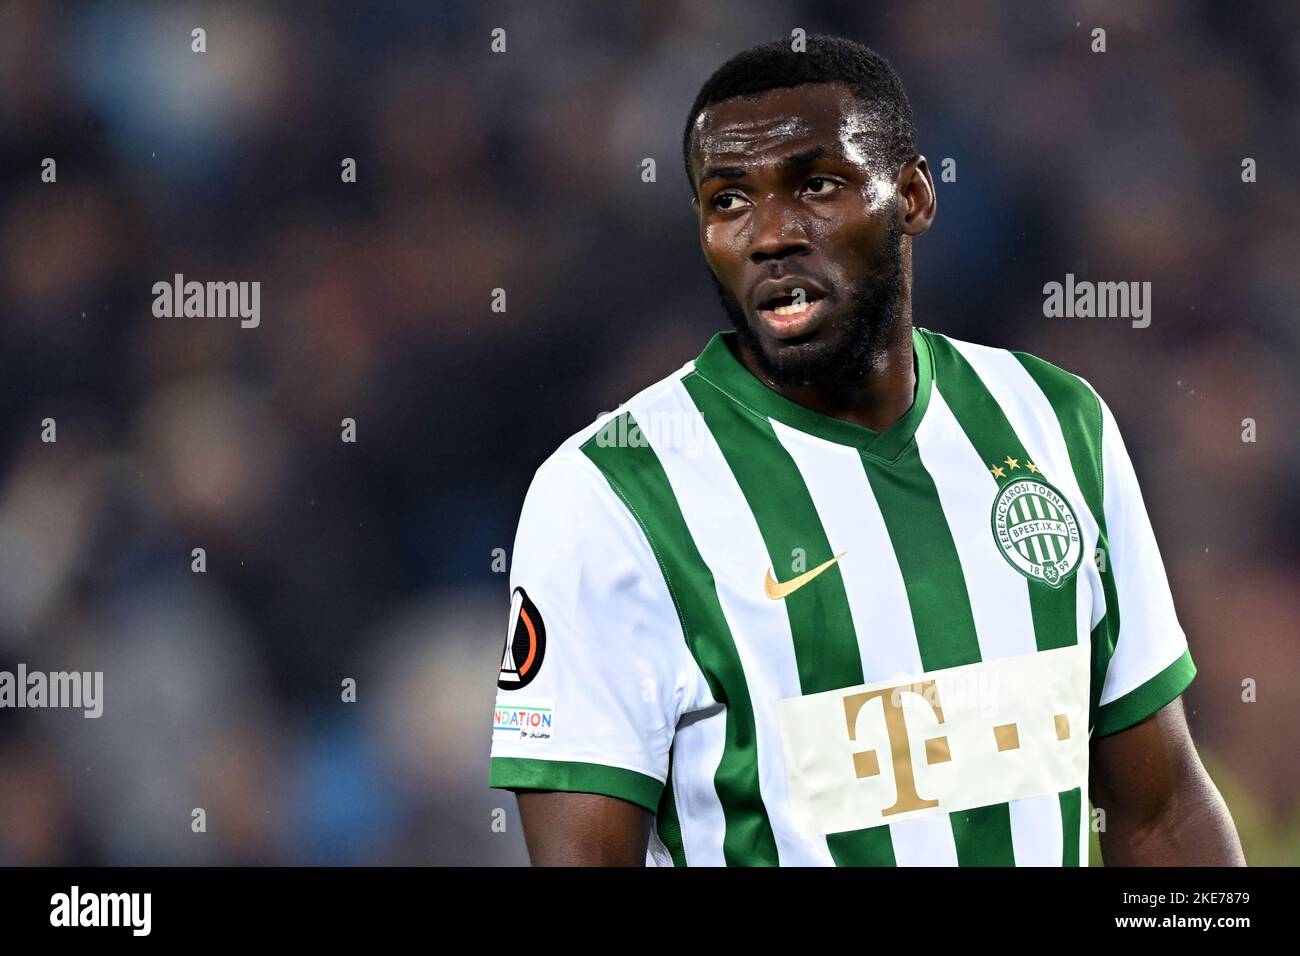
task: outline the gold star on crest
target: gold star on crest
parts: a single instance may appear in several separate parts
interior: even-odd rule
[[[1027,461],[1026,464],[1027,469],[1032,473],[1036,474],[1040,473],[1040,469],[1031,461]]]
[[[1004,477],[1004,473],[1002,469],[996,464],[990,468],[992,475],[996,478],[1000,478]]]
[[[1018,460],[1009,456],[1004,460],[1010,469],[1016,469],[1019,467]]]

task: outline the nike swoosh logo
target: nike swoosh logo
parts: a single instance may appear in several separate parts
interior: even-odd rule
[[[770,568],[765,572],[764,591],[767,597],[773,600],[782,600],[799,589],[836,563],[847,552],[842,552],[826,562],[784,583],[778,582],[774,579]]]

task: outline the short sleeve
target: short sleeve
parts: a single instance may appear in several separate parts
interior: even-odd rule
[[[1177,619],[1169,583],[1131,460],[1110,408],[1099,399],[1102,419],[1101,442],[1104,517],[1109,545],[1107,559],[1118,606],[1107,608],[1106,638],[1112,652],[1105,673],[1093,735],[1103,736],[1124,730],[1146,719],[1177,697],[1190,684],[1196,672],[1182,627]]]
[[[666,780],[673,733],[689,697],[691,662],[675,607],[656,559],[637,521],[594,464],[579,454],[552,458],[538,470],[526,497],[512,555],[510,614],[498,683],[488,785],[513,790],[542,789],[596,793],[623,799],[655,812]]]

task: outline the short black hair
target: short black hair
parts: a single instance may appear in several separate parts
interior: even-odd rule
[[[687,117],[682,144],[686,173],[694,193],[695,187],[690,164],[690,150],[693,127],[700,112],[709,105],[740,96],[752,96],[773,89],[794,87],[810,83],[839,82],[847,84],[866,108],[880,116],[883,132],[879,147],[882,159],[898,170],[916,155],[916,136],[911,107],[898,75],[884,57],[863,45],[842,37],[826,35],[807,36],[805,52],[793,52],[789,37],[776,40],[741,51],[718,68],[702,86]]]

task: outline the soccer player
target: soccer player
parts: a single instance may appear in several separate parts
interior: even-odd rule
[[[913,324],[911,247],[937,214],[932,172],[917,150],[910,107],[896,74],[880,55],[842,38],[809,37],[805,53],[775,42],[739,53],[707,80],[689,114],[683,144],[703,252],[734,332],[718,333],[694,360],[567,441],[538,469],[523,506],[511,568],[512,605],[495,712],[490,785],[515,791],[534,864],[783,865],[1087,865],[1090,802],[1102,812],[1101,850],[1108,864],[1243,864],[1234,824],[1190,741],[1179,697],[1195,674],[1133,468],[1110,409],[1085,380],[1031,355],[959,341]]]

